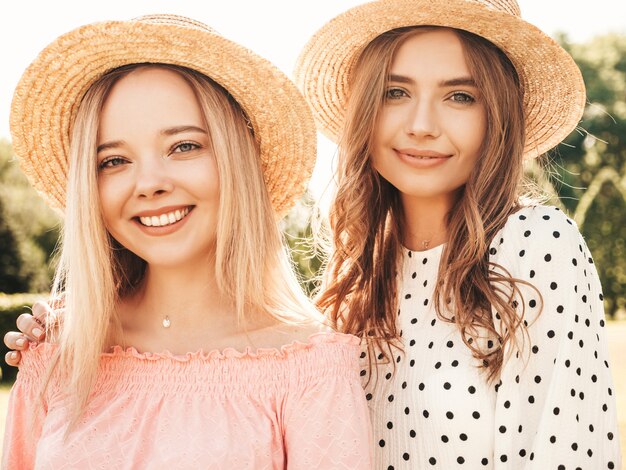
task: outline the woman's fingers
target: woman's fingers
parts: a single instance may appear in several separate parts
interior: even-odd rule
[[[27,336],[29,340],[36,341],[40,341],[43,339],[45,330],[45,325],[43,321],[37,317],[28,313],[24,313],[19,316],[16,323],[18,328],[20,332]],[[35,306],[33,306],[34,311]]]
[[[32,306],[32,314],[28,313],[21,314],[17,319],[16,324],[20,332],[10,331],[4,337],[4,343],[11,350],[5,356],[6,363],[12,366],[18,366],[21,360],[20,350],[24,350],[27,346],[29,341],[39,342],[45,340],[46,322],[51,318],[52,310],[48,303],[39,301]],[[53,318],[53,325],[55,321]]]
[[[15,367],[19,366],[19,364],[21,360],[21,355],[19,351],[8,351],[5,356],[5,360],[7,364]]]
[[[14,350],[24,350],[28,343],[28,338],[24,335],[18,332],[11,331],[6,333],[4,337],[4,343],[9,349]]]
[[[32,314],[36,321],[40,323],[41,326],[45,328],[45,324],[48,318],[52,315],[54,315],[54,312],[50,306],[51,305],[47,302],[42,301],[38,301],[33,304],[32,309]]]

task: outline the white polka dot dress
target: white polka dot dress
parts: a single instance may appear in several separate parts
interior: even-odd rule
[[[609,369],[601,288],[591,256],[575,224],[556,208],[539,206],[525,208],[511,216],[490,247],[490,260],[506,269],[512,277],[531,282],[539,291],[544,302],[540,315],[541,299],[534,290],[522,286],[529,332],[522,354],[507,355],[499,379],[487,384],[485,374],[462,341],[457,327],[438,318],[433,307],[433,292],[443,246],[422,252],[404,251],[398,319],[405,354],[394,352],[394,363],[379,365],[371,375],[364,367],[362,375],[369,380],[366,391],[374,428],[376,469],[526,469],[530,470],[621,469],[621,462],[614,393]],[[493,340],[477,339],[486,348],[495,347]],[[494,310],[494,324],[499,327],[499,317]],[[369,359],[362,353],[363,365]]]

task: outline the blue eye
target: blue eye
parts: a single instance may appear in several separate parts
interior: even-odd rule
[[[476,101],[474,97],[467,93],[463,92],[454,92],[451,97],[452,101],[460,103],[473,103]]]
[[[407,92],[401,88],[389,88],[386,92],[385,97],[388,99],[399,99],[408,96]]]
[[[117,156],[112,156],[114,157],[109,157],[104,159],[98,166],[99,169],[111,168],[119,166],[125,163],[127,161],[121,157]]]
[[[192,151],[197,149],[200,148],[200,145],[190,142],[182,142],[180,143],[179,143],[174,146],[172,151],[175,153],[183,153]]]

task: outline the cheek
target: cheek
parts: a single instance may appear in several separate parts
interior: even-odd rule
[[[384,171],[385,160],[383,150],[387,148],[394,133],[393,130],[393,116],[384,106],[379,117],[373,128],[372,143],[370,162],[373,168],[378,172]]]
[[[380,114],[377,121],[374,126],[373,131],[373,138],[374,146],[385,143],[394,136],[397,131],[402,128],[403,117],[397,108],[387,106],[383,106],[380,111]]]
[[[455,120],[452,126],[448,127],[450,136],[454,144],[466,158],[474,159],[478,157],[486,135],[486,121],[483,113],[478,112],[467,117],[467,115]]]
[[[216,161],[212,158],[205,159],[196,161],[194,165],[189,165],[180,176],[182,187],[187,187],[195,196],[210,206],[219,207],[220,186],[219,175]]]
[[[216,161],[212,158],[206,161],[203,169],[203,173],[206,177],[203,182],[206,189],[207,193],[214,197],[219,197],[220,187],[220,183],[219,174]]]
[[[127,185],[119,178],[103,177],[98,180],[98,197],[102,215],[107,231],[115,232],[116,222],[121,219],[124,201],[127,200]]]

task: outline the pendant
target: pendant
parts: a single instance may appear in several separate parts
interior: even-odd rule
[[[165,328],[169,328],[171,324],[171,322],[169,318],[169,316],[165,316],[165,317],[162,321],[162,326]]]
[[[424,250],[428,249],[430,244],[430,240],[426,240],[422,242],[423,246],[423,248]]]

